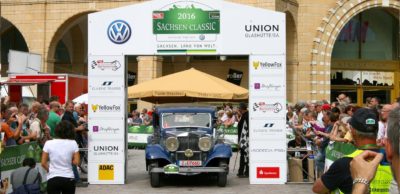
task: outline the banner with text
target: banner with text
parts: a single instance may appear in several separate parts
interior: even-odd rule
[[[45,170],[40,166],[41,160],[42,150],[39,145],[35,142],[31,142],[20,145],[6,147],[0,155],[0,163],[1,181],[7,179],[9,184],[6,193],[12,193],[12,186],[10,180],[11,174],[16,168],[22,167],[22,163],[25,158],[34,158],[37,164],[35,168],[39,171],[42,177],[42,185],[47,181],[46,176],[47,176]]]

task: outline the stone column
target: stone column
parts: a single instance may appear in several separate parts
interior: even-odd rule
[[[46,59],[48,60],[44,61],[45,62],[41,64],[45,64],[44,65],[41,71],[47,73],[54,73],[54,67],[55,59]]]
[[[138,65],[138,74],[137,72],[138,78],[138,84],[142,83],[143,82],[157,78],[162,76],[162,72],[163,58],[159,56],[139,56],[137,57]],[[143,109],[144,108],[148,108],[146,109],[150,110],[154,104],[139,100],[137,104],[138,109],[139,111]]]

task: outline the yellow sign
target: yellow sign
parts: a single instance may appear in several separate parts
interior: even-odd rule
[[[93,112],[96,112],[99,106],[98,104],[92,104],[92,108]]]
[[[98,175],[98,179],[101,180],[114,180],[114,165],[106,164],[102,164],[104,165],[99,165]]]

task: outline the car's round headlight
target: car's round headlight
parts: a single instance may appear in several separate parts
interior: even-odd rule
[[[198,147],[199,145],[200,150],[205,152],[210,150],[212,145],[211,138],[209,137],[201,137],[199,140]]]
[[[165,142],[165,145],[168,151],[173,152],[175,152],[179,147],[179,142],[177,138],[175,137],[168,137]]]

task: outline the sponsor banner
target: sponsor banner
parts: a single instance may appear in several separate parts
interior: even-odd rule
[[[97,56],[89,55],[89,60],[88,69],[89,69],[88,73],[89,77],[96,76],[118,76],[125,75],[124,60],[124,56]]]
[[[39,145],[35,142],[31,142],[29,143],[25,143],[21,145],[11,146],[6,147],[0,154],[1,174],[1,181],[8,178],[10,184],[6,193],[12,193],[12,186],[10,181],[11,173],[16,169],[22,166],[22,163],[25,158],[34,158],[37,163],[35,168],[39,171],[42,177],[42,184],[45,184],[47,180],[46,177],[47,176],[46,171],[42,168],[40,163],[41,161],[42,150]]]
[[[125,135],[125,131],[124,118],[122,117],[118,118],[102,117],[89,117],[89,134],[91,138],[91,139],[106,140],[123,140]]]
[[[168,6],[164,6],[161,10],[157,10],[153,11],[152,17],[153,23],[153,34],[216,34],[220,34],[220,11],[207,7],[196,2],[176,2],[173,4]]]
[[[250,55],[249,60],[249,109],[250,145],[249,149],[250,155],[250,184],[282,184],[286,182],[286,173],[287,169],[286,160],[287,156],[286,125],[286,70],[285,55]],[[264,28],[268,28],[275,28],[273,26]]]
[[[250,58],[249,65],[249,69],[251,73],[251,75],[250,79],[254,77],[255,76],[265,77],[267,76],[271,78],[269,79],[274,79],[278,77],[278,79],[282,79],[282,78],[286,79],[284,75],[286,74],[285,65],[286,67],[285,55],[267,56],[263,56],[257,55],[255,56],[251,55]],[[252,81],[249,83],[254,83],[253,80],[249,80]],[[279,82],[275,81],[275,83],[281,83]],[[286,82],[281,82],[284,84],[287,82],[285,81]]]
[[[251,118],[264,117],[278,117],[282,118],[286,113],[286,105],[283,99],[274,99],[266,97],[262,98],[258,98],[250,99],[249,104],[249,109],[251,109],[252,115],[251,113]]]
[[[116,77],[109,76],[105,77],[93,77],[89,79],[89,87],[88,89],[92,97],[101,96],[116,96],[123,97],[125,94],[125,81],[123,77]]]
[[[236,70],[232,69],[229,69],[229,71],[227,77],[227,81],[236,85],[240,86],[243,75],[243,72],[241,71]]]
[[[233,149],[238,148],[238,131],[237,124],[236,124],[232,126],[227,128],[222,125],[221,126],[219,129],[219,130],[223,130],[225,135],[224,136],[224,143],[230,144]]]
[[[128,144],[131,145],[141,147],[146,145],[148,137],[153,134],[153,130],[154,130],[152,126],[147,126],[142,125],[138,126],[130,126],[128,129],[128,136],[127,134],[128,140]]]
[[[278,96],[283,98],[286,92],[286,81],[283,76],[281,77],[277,77],[266,76],[262,77],[252,77],[250,82],[249,89],[256,97],[256,95],[265,96],[266,94],[269,96]]]
[[[109,24],[107,31],[108,33],[108,37],[110,41],[116,44],[123,44],[129,40],[131,36],[132,32],[132,30],[130,26],[126,21],[122,20],[116,20]]]
[[[145,147],[147,144],[147,140],[149,136],[153,134],[153,127],[151,126],[130,126],[128,129],[128,133],[127,137],[128,141],[128,145],[134,147]],[[237,127],[233,126],[232,126],[228,128],[221,127],[220,129],[224,131],[225,135],[224,138],[224,142],[231,145],[233,149],[234,148],[238,148],[237,143],[238,134],[237,136],[238,131]]]
[[[153,33],[157,41],[157,53],[169,53],[173,52],[182,53],[200,52],[209,53],[216,53],[216,42],[220,33],[220,11],[209,6],[194,1],[188,2],[180,1],[164,6],[160,9],[154,10],[152,14],[153,28]]]
[[[253,162],[263,162],[276,161],[285,162],[287,153],[286,147],[287,147],[285,139],[279,140],[269,139],[271,140],[255,140],[251,141],[250,146],[250,161]],[[281,133],[283,134],[281,135],[285,137],[285,133]]]
[[[142,134],[132,133],[128,133],[128,144],[134,145],[136,146],[140,146],[147,145],[147,140],[150,135],[151,134]]]
[[[125,76],[124,55],[118,55],[114,56],[108,55],[103,56],[95,55],[89,55],[88,75],[90,77],[88,85],[89,97],[88,107],[89,125],[89,143],[88,150],[89,158],[89,163],[104,162],[109,162],[118,163],[123,166],[125,165],[126,128],[125,127],[126,123],[125,118],[126,114],[125,89]],[[113,168],[112,172],[104,166],[104,170],[99,174],[96,166],[89,166],[88,179],[96,181],[90,184],[98,183],[99,177],[107,184],[118,183],[123,183],[125,172],[125,167]],[[120,20],[110,24],[107,31],[109,40],[116,44],[121,45],[128,41],[133,33],[132,29],[127,22]],[[120,182],[119,182],[115,175],[120,175]],[[90,170],[96,167],[96,171]]]
[[[287,162],[285,161],[283,162],[270,162],[266,163],[260,162],[252,162],[250,168],[250,180],[251,184],[266,184],[264,183],[273,184],[284,184],[287,180]]]
[[[88,168],[89,172],[93,175],[88,177],[88,181],[92,184],[124,184],[124,163],[112,162],[89,162]]]
[[[131,86],[133,86],[134,85],[136,81],[137,73],[135,72],[128,71],[127,78],[128,81],[127,82],[128,87]]]
[[[124,109],[124,105],[123,98],[119,97],[103,97],[98,96],[90,98],[89,105],[88,110],[89,108],[89,116],[93,118],[96,117],[103,117],[114,116],[119,117],[124,116],[125,112]]]
[[[125,161],[125,145],[123,141],[98,141],[89,139],[88,154],[89,152],[89,163],[92,162],[99,162],[103,161],[112,162],[118,162]]]
[[[334,161],[352,153],[358,149],[352,144],[345,143],[339,142],[330,142],[326,149],[325,166],[324,171],[328,170],[330,166],[331,165],[332,165]]]
[[[278,139],[284,141],[286,141],[286,123],[282,121],[282,119],[279,120],[278,118],[273,119],[267,118],[259,118],[257,119],[253,119],[251,124],[252,124],[251,130],[250,133],[250,137],[252,140],[267,139]]]

